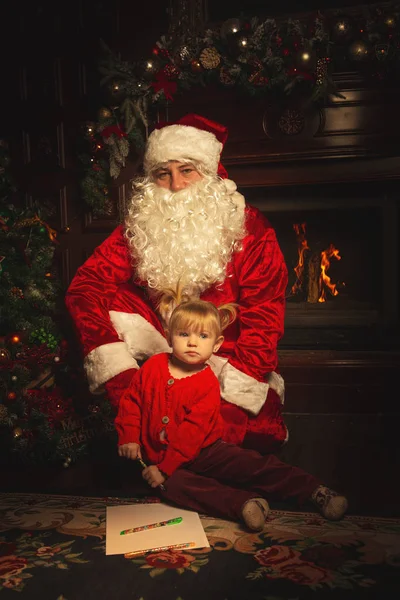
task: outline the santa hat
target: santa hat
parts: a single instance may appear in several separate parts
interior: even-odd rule
[[[218,175],[223,178],[227,178],[227,172],[219,162],[221,153],[228,135],[227,128],[202,116],[194,114],[188,114],[175,123],[159,123],[154,131],[149,136],[143,162],[144,169],[147,175],[160,165],[169,161],[187,159],[200,162],[210,174]]]

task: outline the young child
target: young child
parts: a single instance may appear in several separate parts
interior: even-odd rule
[[[152,488],[161,486],[163,499],[194,511],[232,520],[242,520],[250,530],[258,531],[263,529],[269,510],[267,499],[276,500],[292,499],[302,503],[310,499],[326,519],[339,520],[347,511],[347,499],[322,485],[318,479],[299,468],[284,463],[273,455],[263,456],[257,452],[226,443],[221,440],[223,424],[220,414],[220,393],[219,382],[207,363],[212,354],[218,351],[224,339],[221,332],[235,319],[236,311],[233,305],[222,306],[218,309],[211,303],[200,300],[190,300],[177,305],[169,320],[167,335],[173,354],[164,353],[153,356],[147,360],[134,377],[131,386],[121,399],[115,424],[118,433],[119,455],[131,459],[142,459],[151,464],[142,471],[142,476]]]

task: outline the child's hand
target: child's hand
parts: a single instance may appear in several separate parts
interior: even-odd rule
[[[142,473],[142,477],[146,480],[149,485],[154,488],[157,487],[165,482],[166,478],[161,472],[156,465],[150,465],[144,469]]]
[[[118,447],[118,452],[119,456],[134,460],[138,458],[142,458],[140,446],[138,443],[125,443],[127,444],[123,444]]]

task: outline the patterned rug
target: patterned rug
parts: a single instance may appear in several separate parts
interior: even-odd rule
[[[106,506],[147,501],[158,502],[156,498],[94,498],[58,495],[3,493],[0,497],[0,581],[1,599],[82,600],[240,600],[316,600],[328,598],[340,600],[398,600],[400,596],[400,519],[349,516],[339,523],[327,522],[314,513],[272,511],[263,533],[249,534],[239,524],[203,516],[202,521],[211,547],[206,549],[166,551],[133,558],[105,555],[105,532]]]

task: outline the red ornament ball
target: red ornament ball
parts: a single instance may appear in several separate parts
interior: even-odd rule
[[[16,399],[17,395],[15,392],[12,391],[7,394],[7,399],[10,401],[12,401]]]

